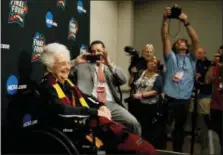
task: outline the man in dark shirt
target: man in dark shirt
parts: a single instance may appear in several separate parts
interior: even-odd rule
[[[205,84],[205,77],[206,73],[211,65],[211,61],[207,59],[207,56],[206,58],[205,53],[206,53],[203,48],[199,48],[197,52],[198,60],[197,59],[196,70],[196,78],[195,85],[199,90],[199,95],[204,96],[211,95],[211,93],[212,89],[210,84]]]

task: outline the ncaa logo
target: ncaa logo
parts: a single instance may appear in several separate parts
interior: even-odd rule
[[[52,13],[51,12],[47,12],[45,18],[47,27],[50,28],[53,26],[57,27],[57,23],[54,22]]]
[[[38,122],[38,120],[32,120],[32,116],[30,114],[26,114],[23,118],[23,126],[24,128],[29,126],[32,125],[39,123]]]
[[[23,123],[31,122],[32,120],[32,118],[30,114],[26,114],[23,119]]]
[[[18,85],[18,81],[16,77],[13,75],[12,75],[8,78],[7,83],[6,85],[8,94],[12,95],[16,94]]]
[[[77,2],[77,10],[79,14],[86,13],[86,10],[84,9],[83,2],[80,0]]]

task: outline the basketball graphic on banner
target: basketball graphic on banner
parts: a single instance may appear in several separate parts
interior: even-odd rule
[[[9,14],[8,23],[16,23],[20,25],[22,27],[24,27],[25,18],[25,14],[26,15],[28,11],[27,0],[20,1],[18,0],[11,0],[9,4],[9,8],[10,10]]]

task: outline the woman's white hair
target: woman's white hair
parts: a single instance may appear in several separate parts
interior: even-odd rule
[[[61,55],[62,54],[69,62],[70,60],[70,52],[67,48],[67,47],[61,44],[57,43],[51,43],[47,45],[46,45],[40,58],[40,61],[48,68],[52,68],[55,63],[56,57]]]

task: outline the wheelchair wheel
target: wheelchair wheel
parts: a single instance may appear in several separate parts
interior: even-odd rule
[[[79,153],[71,140],[63,133],[56,129],[51,129],[49,130],[34,130],[21,135],[23,136],[21,137],[20,135],[20,142],[19,149],[17,145],[17,147],[19,151],[19,153],[26,154],[62,154],[75,155],[79,155]]]

